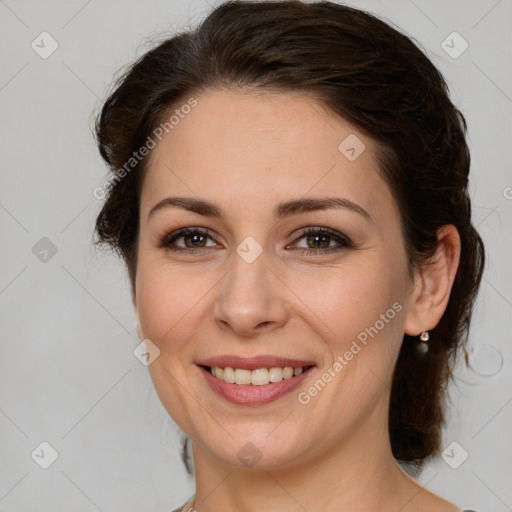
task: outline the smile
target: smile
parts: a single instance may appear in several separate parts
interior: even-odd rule
[[[272,383],[277,383],[300,375],[310,367],[299,366],[294,368],[290,366],[282,367],[258,368],[253,370],[238,368],[211,366],[213,367],[206,367],[214,377],[227,383],[241,385],[247,385],[260,386]]]
[[[203,376],[208,387],[217,397],[237,405],[250,406],[260,406],[288,396],[307,379],[317,370],[316,366],[287,366],[283,367],[271,366],[267,368],[256,368],[252,370],[244,368],[209,366],[200,365],[198,368]]]

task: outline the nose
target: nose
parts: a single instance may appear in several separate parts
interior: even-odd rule
[[[233,254],[233,263],[231,269],[220,283],[220,290],[214,308],[214,320],[220,328],[229,330],[239,337],[251,338],[282,327],[287,321],[289,317],[289,308],[286,302],[286,288],[282,281],[276,276],[277,272],[269,267],[269,263],[264,252],[255,261],[248,263],[237,254]]]

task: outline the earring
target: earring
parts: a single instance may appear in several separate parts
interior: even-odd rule
[[[429,346],[428,342],[429,338],[429,334],[428,331],[423,331],[419,337],[421,341],[421,342],[417,344],[417,349],[418,349],[420,353],[425,354],[429,351]]]

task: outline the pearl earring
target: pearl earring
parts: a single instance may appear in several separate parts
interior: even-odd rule
[[[429,338],[429,334],[428,331],[423,331],[420,335],[419,337],[421,341],[421,342],[417,344],[417,349],[420,353],[425,354],[429,351],[429,346],[428,342]]]

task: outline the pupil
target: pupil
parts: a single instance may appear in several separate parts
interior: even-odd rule
[[[330,237],[323,235],[311,235],[307,238],[310,240],[313,239],[316,241],[312,243],[314,243],[320,240],[322,240],[324,241],[320,243],[323,245],[319,248],[324,248],[328,247],[329,244],[327,243],[328,244],[323,243]],[[318,248],[318,246],[314,246],[311,248]]]
[[[186,240],[190,241],[192,238],[192,244],[193,244],[200,241],[198,239],[202,238],[205,239],[205,238],[203,235],[199,234],[188,234],[190,235],[186,235]],[[204,243],[201,243],[200,246],[203,247],[204,247]],[[191,246],[187,243],[186,245],[189,247]]]

